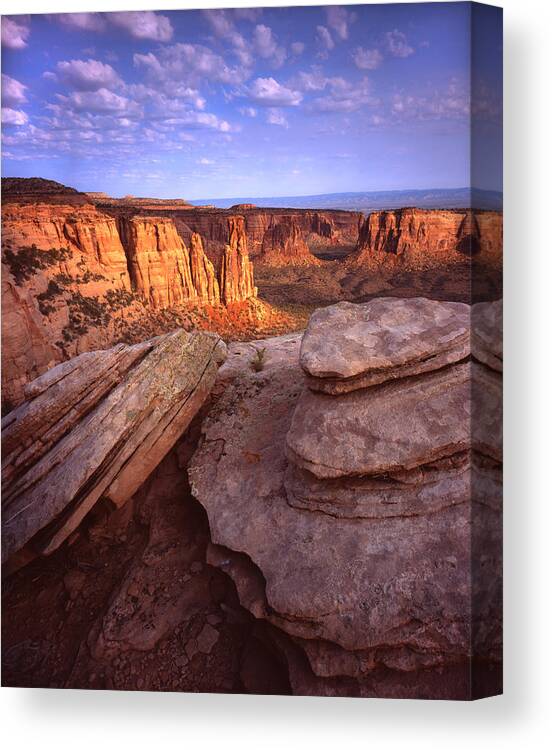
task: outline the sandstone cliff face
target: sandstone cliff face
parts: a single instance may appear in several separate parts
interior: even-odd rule
[[[220,287],[213,265],[205,253],[201,236],[194,232],[191,237],[190,246],[190,258],[192,281],[197,294],[198,298],[205,302],[212,304],[217,304],[220,300]]]
[[[130,275],[133,288],[146,302],[157,308],[178,305],[185,301],[194,300],[198,295],[192,280],[190,258],[187,248],[177,232],[173,222],[169,219],[148,217],[134,217],[130,219],[121,219],[119,223],[121,238],[127,253]]]
[[[356,252],[349,261],[354,266],[394,265],[414,270],[463,262],[470,257],[484,262],[497,264],[501,263],[502,245],[502,214],[497,212],[440,210],[425,210],[413,208],[375,212],[369,215],[361,227]]]
[[[296,217],[291,216],[283,219],[269,228],[264,234],[261,251],[258,257],[259,262],[271,266],[284,266],[321,265],[320,261],[311,253],[297,222]]]
[[[76,194],[77,205],[66,205],[66,195],[36,196],[37,202],[22,199],[19,195],[8,197],[2,209],[3,239],[2,251],[3,319],[2,378],[4,403],[16,404],[21,398],[24,384],[58,362],[82,352],[108,346],[120,339],[123,325],[149,316],[160,310],[186,305],[215,305],[246,301],[256,295],[252,269],[243,232],[227,220],[225,238],[231,244],[217,265],[218,273],[205,253],[201,237],[192,233],[189,251],[171,219],[164,217],[136,216],[115,218],[84,202],[81,194]]]
[[[7,202],[2,208],[3,248],[14,249],[35,246],[40,250],[67,248],[71,254],[60,264],[65,273],[76,276],[84,263],[90,274],[102,274],[103,286],[114,285],[119,288],[130,290],[130,283],[125,252],[120,240],[116,222],[113,218],[99,211],[92,205],[77,206],[45,203],[25,204]]]
[[[174,206],[168,201],[149,206],[143,203],[116,201],[110,199],[97,201],[98,207],[117,217],[124,215],[152,215],[172,218],[185,242],[189,244],[191,233],[196,232],[201,235],[212,261],[219,261],[223,247],[227,240],[227,223],[229,216],[240,214],[244,219],[250,257],[254,258],[261,253],[266,233],[279,224],[294,223],[300,232],[303,239],[326,244],[352,246],[358,241],[359,223],[362,218],[362,213],[338,210],[314,211],[303,209],[259,208],[249,204],[240,204],[230,209],[203,208]]]
[[[249,258],[247,250],[247,237],[245,232],[244,219],[240,216],[228,217],[228,243],[225,247],[221,264],[220,281],[221,299],[226,304],[241,302],[251,297],[255,297],[257,293],[254,285],[253,272],[253,266]]]

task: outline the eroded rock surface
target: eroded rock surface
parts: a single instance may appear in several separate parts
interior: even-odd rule
[[[300,361],[299,337],[255,342],[265,350],[265,366],[257,373],[250,364],[254,347],[231,348],[214,390],[215,401],[203,425],[203,440],[188,469],[193,493],[207,511],[212,537],[209,559],[233,578],[242,604],[269,627],[268,632],[287,660],[292,689],[299,694],[464,698],[500,690],[500,449],[490,438],[492,418],[474,447],[470,438],[470,422],[474,413],[470,384],[472,364],[462,361],[464,351],[436,371],[401,377],[343,394],[317,393],[306,387]],[[497,374],[485,367],[480,383],[490,376],[496,385]],[[436,320],[447,318],[446,304]],[[471,662],[472,652],[478,656],[477,670]],[[466,328],[456,335],[464,343]],[[471,569],[481,571],[474,581]],[[366,323],[359,308],[359,324]]]
[[[106,498],[119,507],[132,496],[181,435],[210,392],[218,367],[225,357],[225,346],[215,334],[177,331],[132,347],[121,345],[107,351],[91,352],[55,367],[27,386],[28,400],[8,415],[2,422],[3,461],[2,465],[3,561],[30,543],[34,552],[51,553],[66,539],[100,498]]]
[[[301,364],[308,377],[309,387],[329,393],[342,393],[394,379],[435,370],[463,359],[469,355],[470,335],[470,307],[461,303],[439,302],[422,298],[402,299],[380,298],[361,305],[344,302],[317,310],[311,317],[301,345]]]

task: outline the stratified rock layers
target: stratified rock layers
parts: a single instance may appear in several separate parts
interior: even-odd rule
[[[225,247],[221,262],[220,283],[221,297],[223,302],[228,305],[237,302],[256,296],[256,290],[254,285],[253,266],[249,258],[247,250],[247,237],[246,237],[243,217],[233,216],[228,219],[228,243]]]
[[[3,561],[31,542],[34,552],[48,553],[56,549],[71,533],[100,498],[106,498],[116,505],[121,505],[132,496],[179,438],[210,392],[219,365],[225,357],[225,346],[215,334],[177,331],[131,347],[119,345],[110,350],[85,353],[50,370],[26,387],[27,400],[2,421],[2,503]]]
[[[469,306],[414,300],[385,300],[392,306],[383,313],[380,299],[357,307],[357,317],[339,305],[324,312],[336,319],[335,335],[326,337],[326,350],[319,344],[317,312],[307,330],[320,371],[337,382],[353,345],[358,373],[369,382],[373,366],[379,377],[374,383],[343,392],[306,388],[300,361],[300,336],[288,336],[247,345],[231,344],[228,361],[220,370],[215,393],[220,392],[203,426],[204,439],[189,468],[193,493],[208,513],[213,543],[209,559],[233,577],[243,605],[269,625],[268,632],[286,657],[295,694],[451,698],[470,698],[500,690],[500,441],[499,436],[500,376],[485,365],[466,361],[466,331],[469,326]],[[264,369],[255,373],[249,363],[257,347],[265,348]],[[371,305],[376,325],[363,352],[361,330],[369,324]],[[483,425],[475,439],[471,435],[474,418]],[[375,362],[377,346],[383,343],[382,361]],[[403,336],[392,328],[403,319]],[[308,386],[317,377],[309,372]],[[352,373],[344,371],[346,384]],[[344,326],[344,312],[351,316]]]
[[[321,263],[309,250],[296,217],[292,215],[271,226],[264,234],[261,252],[258,259],[262,264],[273,266],[287,266],[320,265]]]
[[[490,264],[500,263],[502,256],[502,214],[498,212],[469,210],[425,210],[412,208],[373,212],[366,219],[360,229],[357,249],[348,262],[354,267],[375,267],[385,264],[398,266],[413,270],[421,270],[437,266],[444,267],[455,262],[461,262],[467,258],[474,258]]]
[[[12,405],[20,402],[24,384],[59,362],[82,352],[109,346],[120,338],[119,322],[147,317],[149,312],[181,305],[210,306],[246,301],[256,296],[252,265],[248,257],[242,218],[226,217],[226,232],[230,245],[216,269],[205,253],[201,236],[191,234],[189,251],[170,218],[143,216],[115,218],[86,203],[65,205],[68,196],[53,196],[50,203],[16,202],[13,197],[3,205],[2,294],[2,372],[3,402]]]

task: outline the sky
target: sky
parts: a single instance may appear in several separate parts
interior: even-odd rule
[[[152,11],[6,16],[2,17],[2,175],[50,178],[81,190],[104,191],[114,196],[133,195],[201,199],[241,196],[284,196],[342,192],[468,187],[471,179],[480,188],[502,190],[502,19],[500,9],[479,6],[476,18],[469,2],[182,11]],[[477,155],[478,169],[470,169],[470,154]]]

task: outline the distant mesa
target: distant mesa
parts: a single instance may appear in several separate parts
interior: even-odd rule
[[[239,203],[230,207],[231,212],[232,211],[242,211],[249,210],[257,208],[256,204],[250,203]]]

